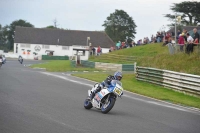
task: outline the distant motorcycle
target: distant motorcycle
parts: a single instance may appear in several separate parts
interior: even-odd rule
[[[114,105],[117,98],[117,97],[121,97],[123,95],[123,91],[122,84],[120,81],[116,80],[112,80],[110,86],[103,89],[100,92],[96,93],[96,94],[92,100],[93,101],[91,101],[87,98],[84,102],[84,105],[85,109],[92,109],[90,108],[95,107],[96,109],[100,109],[102,113],[106,114],[107,113],[112,109]],[[94,90],[96,90],[96,88],[100,85],[96,84],[95,84],[93,88],[90,90],[88,90],[88,97],[89,97]]]
[[[23,61],[23,58],[19,58],[18,60],[22,65]]]

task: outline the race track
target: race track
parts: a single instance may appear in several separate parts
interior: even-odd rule
[[[40,63],[40,61],[26,61],[25,59],[23,66],[16,60],[8,60],[7,63],[0,68],[0,133],[112,133],[110,132],[117,133],[200,133],[200,111],[191,108],[178,106],[168,103],[162,102],[134,94],[128,92],[124,92],[124,97],[117,99],[115,106],[108,114],[103,114],[98,110],[94,109],[88,110],[84,109],[83,102],[87,95],[87,90],[95,83],[79,78],[73,77],[66,73],[52,73],[42,70],[32,69],[24,66],[24,64],[29,64]]]

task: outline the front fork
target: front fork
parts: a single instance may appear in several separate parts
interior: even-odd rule
[[[105,102],[106,103],[108,103],[110,96],[109,94]]]

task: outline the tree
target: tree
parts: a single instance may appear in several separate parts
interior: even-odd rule
[[[8,50],[12,50],[13,49],[14,41],[14,37],[15,33],[14,35],[15,29],[16,26],[29,27],[35,27],[30,23],[25,21],[25,20],[20,19],[15,21],[14,21],[5,29],[9,29],[8,30],[6,34],[8,43],[7,42],[8,46],[6,46],[10,49]]]
[[[8,46],[7,48],[8,44],[7,46],[8,42],[7,38],[8,30],[8,26],[7,25],[3,27],[0,25],[0,49],[8,51]]]
[[[119,41],[124,41],[126,39],[134,39],[135,37],[136,32],[135,28],[137,27],[133,20],[125,11],[121,10],[115,10],[115,12],[111,14],[107,18],[107,19],[102,26],[106,27],[105,28],[105,31],[110,38],[114,41],[116,42]]]
[[[180,14],[176,16],[179,16],[180,15],[182,19],[182,20],[180,24],[181,25],[194,25],[196,26],[200,21],[200,2],[194,1],[183,1],[185,2],[178,3],[174,3],[171,7],[170,9],[175,13],[173,14],[177,13]],[[175,19],[175,15],[169,14],[165,14],[165,17],[169,18],[169,20],[174,21]],[[175,23],[171,24],[173,26],[174,24]]]
[[[55,29],[57,28],[52,25],[50,25],[45,28]]]

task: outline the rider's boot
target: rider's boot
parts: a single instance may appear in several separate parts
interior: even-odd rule
[[[90,94],[89,99],[91,102],[94,97],[96,93],[94,92],[96,91],[94,91]]]
[[[97,89],[92,92],[89,98],[90,101],[93,99],[96,93],[101,91],[101,86],[98,86]]]

